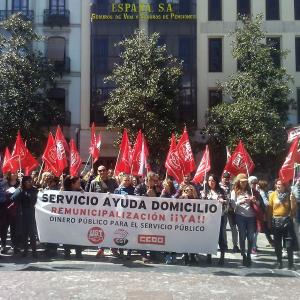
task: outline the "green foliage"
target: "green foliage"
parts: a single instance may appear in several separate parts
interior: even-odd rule
[[[1,110],[0,119],[0,148],[2,149],[8,145],[12,145],[15,140],[17,130],[20,129],[23,137],[36,149],[44,135],[41,128],[44,126],[49,126],[50,122],[59,121],[61,116],[58,110],[47,97],[47,90],[54,85],[56,74],[51,66],[43,57],[41,53],[33,49],[34,43],[41,42],[43,38],[34,32],[31,22],[25,21],[19,13],[0,24],[0,106]]]
[[[112,81],[115,86],[104,109],[105,114],[108,118],[110,127],[119,128],[122,132],[123,128],[127,128],[131,137],[136,136],[139,129],[142,129],[147,139],[152,157],[161,160],[169,146],[167,142],[173,132],[177,130],[177,123],[176,118],[178,114],[178,108],[177,97],[179,90],[182,73],[182,67],[180,63],[167,52],[166,46],[158,46],[159,33],[154,33],[149,37],[142,31],[136,31],[133,36],[122,41],[118,44],[123,50],[120,55],[122,63],[115,66],[111,76],[106,78],[106,82]]]
[[[236,146],[239,139],[242,139],[250,153],[259,160],[265,160],[280,154],[284,150],[286,142],[285,124],[288,118],[288,112],[289,106],[292,102],[289,98],[290,91],[289,87],[289,83],[292,79],[283,67],[276,67],[273,62],[272,55],[279,55],[281,59],[288,55],[286,51],[277,50],[271,45],[266,45],[266,35],[261,28],[263,16],[259,15],[253,19],[242,17],[235,31],[235,40],[233,43],[233,57],[239,61],[240,67],[237,72],[230,76],[226,82],[219,83],[219,88],[222,89],[223,93],[231,97],[233,103],[224,103],[210,109],[207,126],[207,131],[213,138],[213,142],[223,146],[228,145],[232,147]],[[261,161],[262,165],[265,163]]]
[[[277,113],[273,110],[269,109],[265,103],[261,100],[257,100],[255,101],[238,101],[232,104],[225,103],[216,107],[212,108],[209,120],[209,130],[212,137],[217,140],[233,149],[237,144],[240,139],[245,142],[250,153],[257,155],[275,155],[281,152],[286,140],[286,135],[283,126],[282,121]]]

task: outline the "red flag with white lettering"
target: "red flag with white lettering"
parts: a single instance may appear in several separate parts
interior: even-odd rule
[[[91,139],[89,151],[93,159],[93,163],[95,163],[98,159],[100,155],[101,138],[100,133],[97,138],[95,131],[95,125],[93,122],[91,129]]]
[[[3,161],[2,170],[3,174],[5,174],[9,172],[14,172],[17,170],[12,170],[12,167],[10,162],[11,156],[10,152],[9,151],[8,147],[6,147],[5,150]]]
[[[29,175],[29,173],[39,165],[35,158],[32,155],[26,147],[23,141],[19,130],[18,133],[14,148],[11,157],[10,161],[13,170],[23,169],[25,171],[25,175]]]
[[[297,150],[298,150],[299,138],[300,137],[296,137],[293,141],[288,154],[279,172],[279,178],[285,183],[286,183],[293,179],[294,175],[294,164],[298,162],[299,162],[299,158]]]
[[[80,171],[81,165],[82,162],[78,151],[76,147],[75,142],[72,138],[70,141],[70,175],[73,176],[78,176]]]
[[[122,138],[120,146],[119,153],[115,168],[114,173],[116,176],[121,172],[128,173],[126,174],[130,174],[131,170],[131,156],[130,158],[131,153],[131,149],[127,131],[128,130],[124,129]]]
[[[179,156],[179,160],[182,168],[183,174],[184,175],[186,175],[192,172],[196,169],[196,167],[192,150],[190,143],[188,134],[185,127],[182,135],[177,145],[178,152]]]
[[[199,165],[195,175],[192,181],[195,183],[202,183],[207,173],[210,171],[211,167],[209,149],[207,144],[206,147],[206,148]]]
[[[231,156],[224,169],[234,176],[236,176],[240,173],[251,174],[255,167],[255,165],[243,144],[241,140],[235,150]]]
[[[64,136],[60,128],[58,125],[55,137],[56,151],[57,161],[57,165],[58,169],[62,172],[66,169],[68,165],[67,158],[67,153],[70,153],[69,148]]]
[[[54,138],[51,132],[50,131],[48,138],[47,144],[44,152],[42,158],[45,164],[45,166],[44,170],[47,170],[51,172],[57,177],[58,177],[61,175],[62,171],[58,168],[57,163],[57,157],[56,146]]]
[[[176,140],[174,134],[172,134],[171,142],[168,154],[166,160],[165,165],[166,171],[167,169],[167,174],[175,178],[178,183],[181,183],[183,180],[183,174],[181,166],[179,159],[178,150],[177,151]]]

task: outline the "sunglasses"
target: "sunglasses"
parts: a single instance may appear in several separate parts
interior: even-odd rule
[[[107,170],[105,169],[99,169],[98,172],[105,172]]]

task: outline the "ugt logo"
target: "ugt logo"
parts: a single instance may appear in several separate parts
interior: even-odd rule
[[[185,161],[191,161],[193,160],[193,156],[191,146],[189,142],[188,141],[184,143],[180,146],[180,147],[178,151],[179,151],[180,156],[184,158]]]
[[[76,154],[74,153],[72,153],[71,156],[71,166],[75,166],[77,164],[78,160],[78,158]]]
[[[169,161],[172,168],[175,169],[180,169],[180,164],[177,153],[174,151],[170,153],[170,157]]]
[[[243,157],[239,152],[236,157],[234,159],[232,164],[236,167],[236,168],[241,169],[246,167]]]
[[[49,157],[52,163],[56,163],[56,151],[55,147],[51,147],[49,153]]]
[[[65,155],[65,151],[62,141],[58,140],[56,146],[57,144],[57,158],[58,160],[62,160]]]

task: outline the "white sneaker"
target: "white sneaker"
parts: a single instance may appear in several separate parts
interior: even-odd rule
[[[298,253],[294,253],[293,256],[294,259],[297,260],[299,259],[299,254]]]

